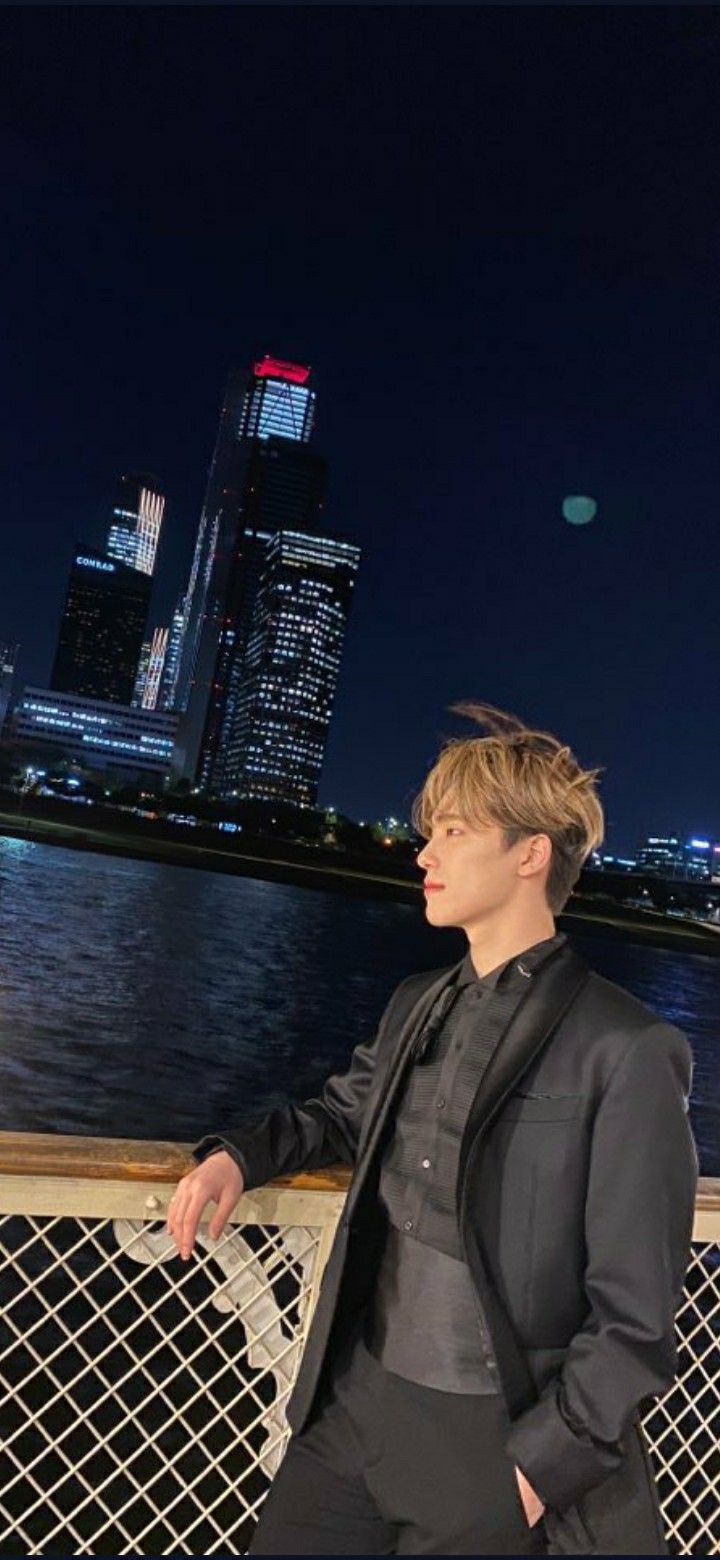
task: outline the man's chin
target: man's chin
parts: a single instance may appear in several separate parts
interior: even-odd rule
[[[428,922],[434,925],[442,926],[455,924],[451,918],[447,901],[443,906],[444,891],[427,895],[425,902],[425,911]]]

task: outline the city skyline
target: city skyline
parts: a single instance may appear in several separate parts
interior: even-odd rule
[[[157,779],[159,751],[167,755],[167,722],[144,721],[145,714],[171,712],[175,744],[163,778],[174,785],[182,781],[211,797],[316,807],[345,637],[361,550],[345,538],[324,533],[322,514],[327,472],[325,457],[308,449],[316,400],[309,368],[267,355],[229,376],[188,583],[177,599],[171,625],[155,625],[147,639],[150,594],[165,506],[157,479],[135,474],[122,476],[104,553],[78,543],[70,574],[49,688],[18,689],[9,729],[26,757],[67,740],[69,756],[98,766],[110,755],[116,771],[124,755],[129,777]]]
[[[227,367],[269,354],[312,365],[319,391],[318,442],[331,467],[325,523],[363,547],[361,571],[320,797],[353,816],[404,815],[444,736],[469,731],[448,709],[462,698],[486,698],[564,736],[585,764],[602,765],[609,851],[628,851],[649,830],[720,837],[720,803],[714,785],[720,742],[712,695],[717,679],[717,334],[713,142],[716,13],[466,10],[332,17],[318,9],[305,15],[175,14],[85,14],[79,31],[61,14],[12,18],[10,111],[15,129],[4,148],[13,170],[6,285],[14,302],[8,363],[6,554],[0,587],[0,638],[21,645],[20,679],[46,685],[74,539],[100,544],[117,469],[157,470],[170,504],[159,551],[167,590],[152,618],[167,625],[187,576]],[[565,523],[562,500],[577,493],[594,497],[598,514],[584,527]],[[244,92],[228,92],[242,62]],[[325,135],[333,81],[333,138]],[[280,81],[286,114],[274,114]]]
[[[132,574],[140,587],[142,575],[152,575],[155,571],[155,563],[166,500],[165,494],[159,498],[146,491],[145,484],[152,483],[154,487],[158,487],[157,478],[122,477],[121,484],[131,482],[137,486],[140,497],[134,512],[126,511],[124,517],[121,510],[116,507],[113,511],[113,521],[109,530],[106,518],[100,522],[106,533],[104,551],[98,548],[76,544],[74,562],[71,570],[69,590],[72,585],[73,576],[81,565],[81,576],[92,565],[98,570],[100,559],[111,558],[118,560],[128,555],[128,547],[145,547],[145,560],[143,564],[138,557],[132,569]],[[223,425],[228,422],[228,409],[230,409],[230,421],[234,412],[233,393],[246,403],[243,423],[248,422],[251,415],[254,423],[253,432],[257,433],[260,426],[260,417],[262,405],[260,398],[254,404],[246,395],[249,370],[238,369],[231,371],[221,403],[222,409],[218,439],[222,438]],[[634,839],[626,839],[621,843],[616,840],[616,859],[620,860],[622,850],[641,850],[642,845],[648,838],[653,829],[666,828],[669,836],[676,832],[679,838],[687,840],[689,844],[694,831],[691,822],[677,830],[671,825],[663,821],[662,825],[645,823]],[[183,602],[191,592],[192,582],[203,560],[203,516],[202,513],[194,550],[195,554],[195,565],[191,566],[187,589],[181,591],[171,617],[176,629]],[[275,417],[271,411],[266,420],[266,425],[263,437],[268,439],[271,448],[273,434],[283,426],[286,435],[288,431],[288,412],[281,408]],[[297,437],[299,444],[306,443],[312,429],[315,393],[311,390],[312,403],[308,404],[305,411],[305,432],[301,427],[302,418],[298,424],[293,437]],[[155,518],[154,534],[152,540],[151,557],[147,557],[147,545],[142,534],[142,514],[143,508]],[[256,361],[253,366],[254,373],[266,373],[270,371],[265,365],[276,365],[286,371],[297,366],[272,357],[268,354],[263,354],[263,358]],[[118,545],[116,533],[120,530],[118,521],[122,519],[136,521],[138,537],[137,543],[133,534],[134,526],[129,527],[129,541],[121,537]],[[141,702],[148,666],[143,667],[141,658],[138,669],[138,681],[135,698],[138,706]],[[183,636],[179,633],[174,674],[174,685],[179,684],[181,675]],[[153,626],[153,644],[160,633],[167,635],[168,629]],[[217,444],[215,456],[210,464],[209,491],[212,491],[213,468],[217,455]],[[380,807],[377,811],[377,817],[390,817],[389,809]],[[57,664],[62,634],[62,617],[61,630],[53,661]],[[150,601],[150,615],[153,619],[157,617],[157,610],[152,607],[151,597],[147,594],[146,601]],[[268,532],[264,537],[263,558],[272,534]],[[131,566],[120,563],[120,571],[130,576]],[[161,582],[166,597],[171,584],[167,579]],[[28,696],[36,698],[38,690],[28,686]],[[158,701],[157,708],[173,709],[172,703],[163,704]],[[16,675],[15,684],[15,698],[19,691],[19,683]],[[600,850],[601,855],[607,851],[608,839]],[[143,650],[151,651],[150,641],[143,645]],[[18,647],[15,649],[15,669],[18,664]],[[164,675],[162,664],[157,679]],[[325,464],[323,457],[318,455],[319,463]],[[302,371],[308,378],[311,370]],[[341,812],[348,812],[341,806],[337,809]],[[326,802],[327,807],[331,807],[335,804]],[[147,707],[156,708],[154,703]],[[151,504],[143,501],[154,500]],[[129,678],[129,670],[124,675]],[[48,686],[53,687],[51,679]],[[115,547],[111,546],[114,539]],[[198,565],[198,555],[201,561]],[[720,829],[716,832],[720,835]]]

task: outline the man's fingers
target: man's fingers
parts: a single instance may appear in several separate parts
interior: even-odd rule
[[[179,1196],[177,1190],[168,1206],[166,1222],[166,1233],[175,1237],[179,1208]]]
[[[213,1239],[219,1238],[222,1233],[228,1218],[234,1208],[236,1200],[229,1192],[223,1191],[220,1197],[216,1211],[209,1224],[209,1233]]]
[[[175,1241],[179,1251],[184,1256],[189,1256],[194,1242],[198,1224],[204,1207],[208,1199],[206,1194],[198,1187],[181,1182],[169,1204],[166,1225],[167,1232]]]
[[[177,1240],[181,1231],[187,1203],[188,1190],[182,1182],[178,1186],[169,1204],[166,1224],[167,1232]]]
[[[221,1182],[218,1196],[217,1177],[212,1192],[202,1178],[195,1180],[192,1172],[179,1183],[168,1207],[166,1226],[167,1233],[174,1239],[180,1254],[185,1258],[189,1257],[195,1242],[199,1224],[205,1208],[209,1202],[217,1202],[217,1207],[208,1228],[211,1237],[217,1239],[221,1234],[242,1190],[242,1181],[239,1186],[223,1187]]]
[[[188,1257],[193,1247],[198,1227],[202,1213],[208,1199],[206,1193],[195,1187],[190,1193],[187,1199],[182,1218],[179,1231],[179,1245],[182,1257]]]

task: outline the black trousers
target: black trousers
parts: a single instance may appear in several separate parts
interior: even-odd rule
[[[391,1554],[486,1555],[546,1555],[543,1520],[531,1528],[527,1524],[513,1466],[502,1445],[509,1426],[502,1397],[446,1393],[412,1383],[384,1370],[358,1338],[336,1370],[331,1398],[310,1426],[292,1438],[266,1500],[248,1554],[253,1555],[384,1555]]]

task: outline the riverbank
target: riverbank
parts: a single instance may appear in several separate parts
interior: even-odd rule
[[[418,905],[420,886],[415,867],[393,874],[384,861],[359,864],[357,860],[328,861],[329,851],[285,841],[218,843],[211,830],[204,830],[200,841],[162,837],[155,826],[134,821],[120,832],[94,827],[89,823],[34,817],[21,813],[0,811],[0,835],[87,852],[155,861],[191,869],[218,872],[342,893],[348,895]],[[720,930],[694,922],[671,920],[660,914],[615,904],[600,892],[573,894],[569,909],[557,918],[559,927],[571,936],[574,929],[588,933],[595,924],[600,935],[671,950],[720,956]]]

